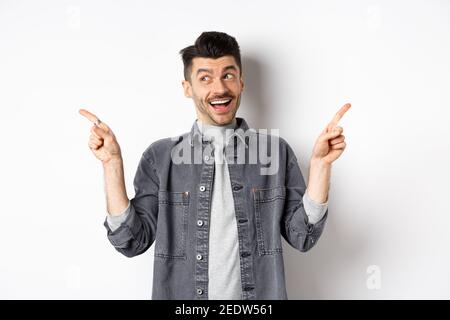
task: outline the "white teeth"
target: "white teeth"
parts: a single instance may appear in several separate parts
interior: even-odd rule
[[[212,101],[209,103],[213,105],[218,104],[224,104],[229,102],[230,101],[232,100],[230,99],[226,100],[218,100]]]

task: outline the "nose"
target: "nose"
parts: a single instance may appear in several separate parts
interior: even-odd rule
[[[223,83],[222,79],[219,78],[214,80],[212,86],[212,91],[214,95],[221,95],[225,94],[228,90],[224,83]]]

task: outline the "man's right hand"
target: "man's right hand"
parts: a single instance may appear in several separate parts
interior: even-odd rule
[[[90,134],[88,145],[95,157],[100,160],[102,164],[106,164],[113,160],[118,159],[122,159],[121,154],[121,150],[116,138],[114,134],[110,128],[103,122],[98,119],[95,115],[84,109],[80,109],[79,113],[86,118],[91,121],[94,125],[91,129],[91,136]]]

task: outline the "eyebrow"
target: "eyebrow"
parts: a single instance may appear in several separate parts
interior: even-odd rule
[[[233,65],[229,65],[225,67],[222,69],[222,73],[223,72],[227,70],[233,70],[237,72],[238,71],[236,67]],[[196,73],[196,75],[197,75],[202,72],[204,72],[211,73],[211,69],[205,68],[199,68]]]

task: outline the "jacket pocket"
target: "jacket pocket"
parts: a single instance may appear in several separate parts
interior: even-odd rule
[[[186,252],[187,222],[187,218],[189,206],[189,192],[179,192],[159,191],[158,196],[158,218],[155,243],[155,256],[165,258],[173,258],[186,259]]]
[[[260,189],[254,188],[253,193],[255,213],[255,218],[257,230],[257,239],[258,251],[260,255],[265,255],[278,253],[282,253],[282,249],[280,227],[281,220],[284,208],[286,193],[285,187],[282,186],[268,189]]]

